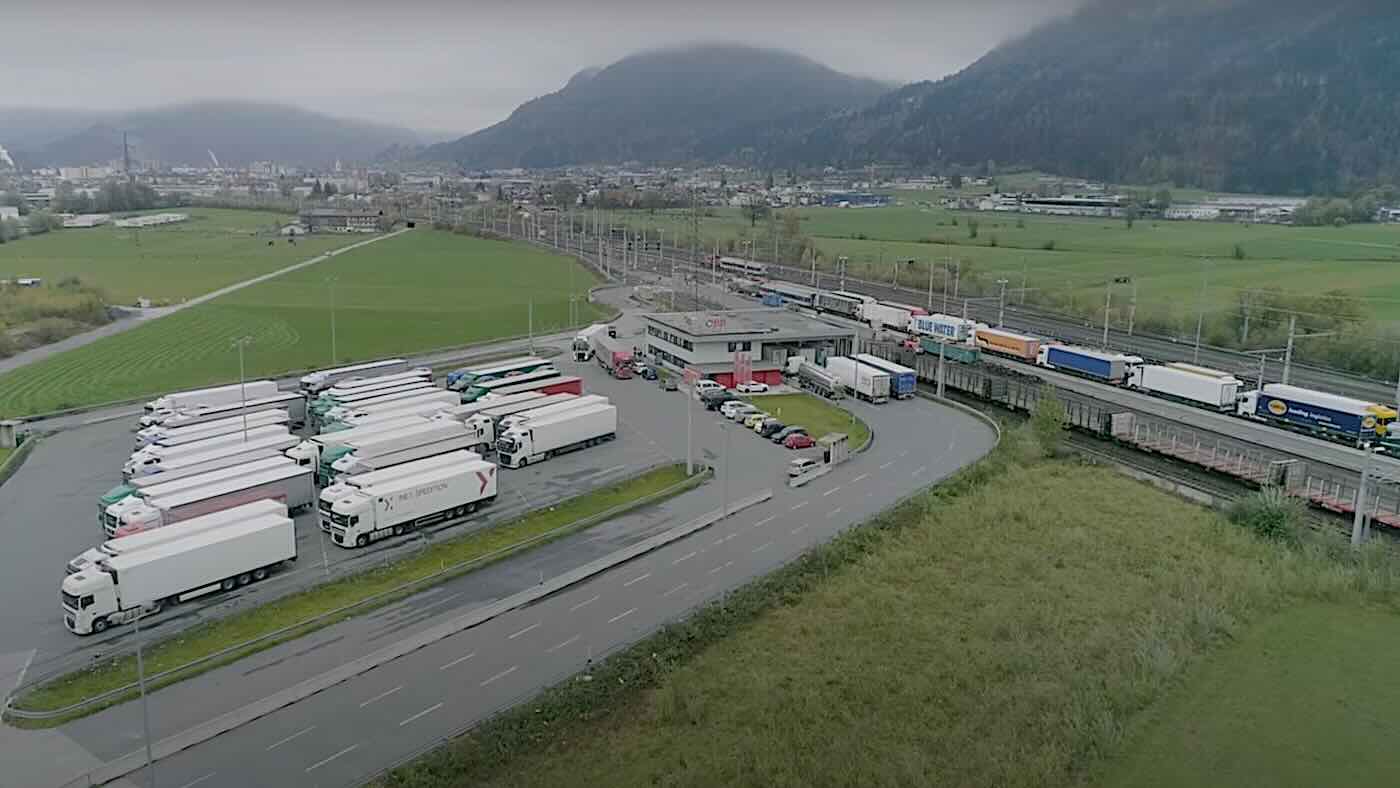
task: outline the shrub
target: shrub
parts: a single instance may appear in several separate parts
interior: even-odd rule
[[[969,239],[976,239],[978,236],[979,224],[977,220],[973,219],[969,219],[967,223],[967,231]]]
[[[1237,243],[1233,248],[1232,255],[1235,260],[1242,260],[1246,259],[1246,255],[1245,251],[1241,245]]]
[[[1046,251],[1054,251],[1056,247],[1056,243],[1053,239],[1045,241],[1042,245],[1042,249]]]
[[[1031,427],[1042,453],[1047,457],[1052,457],[1058,454],[1065,424],[1065,412],[1064,405],[1054,393],[1053,389],[1047,386],[1040,389],[1040,396],[1031,417]]]
[[[1305,507],[1299,499],[1289,495],[1281,488],[1271,486],[1237,500],[1229,509],[1228,516],[1231,521],[1248,529],[1262,537],[1277,541],[1293,544],[1300,541],[1306,517]]]

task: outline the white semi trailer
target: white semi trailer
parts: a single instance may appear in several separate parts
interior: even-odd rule
[[[851,358],[839,356],[831,356],[826,359],[825,369],[857,397],[877,404],[887,402],[891,392],[891,382],[889,374]]]
[[[322,489],[318,498],[318,509],[324,513],[329,513],[335,501],[352,490],[363,489],[390,480],[413,475],[442,467],[452,467],[481,459],[481,455],[472,451],[463,450],[446,453],[365,473],[341,476],[332,484]]]
[[[61,604],[65,627],[79,635],[105,632],[110,626],[127,623],[139,615],[150,615],[167,606],[219,591],[227,591],[265,578],[280,565],[297,557],[295,525],[285,513],[251,513],[244,519],[198,532],[160,545],[106,558],[89,568],[64,577],[61,587]]]
[[[394,374],[409,369],[409,362],[400,358],[395,358],[317,371],[304,376],[300,380],[300,389],[307,394],[315,394],[340,382],[360,378],[366,378]]]
[[[173,526],[106,540],[97,547],[88,549],[68,562],[66,566],[66,573],[72,574],[82,571],[104,559],[159,545],[195,533],[239,521],[251,515],[266,513],[278,513],[286,517],[287,511],[284,503],[270,499],[266,499],[177,523]]]
[[[348,412],[335,420],[335,425],[350,428],[367,425],[387,420],[412,416],[433,417],[451,408],[457,407],[461,397],[454,392],[443,392],[455,398],[446,402],[438,395],[427,396],[396,403],[381,409]]]
[[[548,395],[537,392],[523,392],[489,400],[485,398],[443,409],[436,415],[439,417],[465,421],[473,415],[489,409],[542,399]]]
[[[1143,365],[1132,368],[1127,379],[1127,386],[1160,396],[1224,412],[1235,410],[1242,382],[1230,373],[1193,365],[1172,363],[1165,365]]]
[[[590,446],[615,438],[617,427],[617,408],[608,404],[589,406],[533,421],[503,433],[497,442],[498,461],[505,467],[518,468],[576,449]]]
[[[307,402],[305,396],[298,392],[278,392],[269,396],[218,405],[202,405],[143,415],[139,423],[142,428],[157,426],[175,428],[240,416],[245,412],[250,414],[263,410],[281,410],[286,411],[292,424],[299,426],[305,423]]]
[[[172,446],[150,445],[134,450],[128,459],[134,463],[148,456],[159,456],[170,459],[192,454],[198,454],[221,446],[245,443],[270,436],[277,436],[289,434],[288,425],[275,423],[261,426],[250,426],[246,433],[241,429],[232,433],[201,437],[191,441]]]
[[[123,468],[123,475],[125,480],[174,471],[185,471],[196,466],[207,466],[221,462],[227,465],[268,456],[269,452],[282,452],[298,445],[299,439],[284,430],[281,434],[269,435],[244,442],[224,444],[196,452],[170,456],[157,452],[128,462]]]
[[[251,429],[259,427],[281,425],[289,427],[291,422],[285,410],[264,410],[247,414],[246,420],[240,416],[181,427],[154,426],[141,429],[137,432],[136,450],[149,446],[178,446],[209,438],[241,432],[245,427]]]
[[[361,473],[452,451],[468,449],[472,446],[472,435],[463,424],[450,420],[425,419],[423,424],[390,433],[382,433],[349,444],[351,451],[333,462],[325,479],[331,481],[345,473]]]
[[[529,409],[503,417],[497,426],[498,431],[503,433],[516,426],[582,407],[609,403],[609,399],[605,396],[599,395],[581,395],[550,405]]]
[[[154,483],[123,486],[127,493],[116,500],[109,500],[110,494],[98,499],[98,521],[104,533],[111,533],[118,527],[125,512],[141,504],[146,500],[250,475],[277,468],[292,467],[295,463],[279,453],[273,453],[263,457],[211,470],[205,473],[166,480],[164,473],[133,481],[140,482],[150,481]]]
[[[301,464],[314,466],[320,464],[323,457],[328,457],[327,464],[347,452],[345,444],[367,435],[379,432],[395,430],[422,423],[427,420],[421,417],[405,417],[400,419],[390,420],[360,427],[315,435],[300,442],[295,447],[286,451],[286,455]]]
[[[145,408],[146,413],[173,412],[202,405],[222,405],[271,396],[278,392],[277,384],[270,380],[256,380],[243,383],[171,393],[146,403]]]
[[[108,537],[119,537],[166,526],[192,518],[258,500],[269,499],[282,501],[291,512],[316,502],[316,487],[311,469],[293,465],[226,480],[203,486],[182,490],[158,497],[151,497],[122,513],[117,528],[108,531]]]
[[[363,547],[374,541],[408,532],[427,525],[462,517],[493,501],[497,493],[496,465],[477,459],[446,467],[438,464],[407,476],[400,476],[347,492],[321,511],[321,528],[331,535],[332,541],[343,547]]]
[[[425,406],[432,406],[440,409],[460,404],[461,398],[459,393],[433,388],[425,391],[416,391],[411,394],[400,394],[366,403],[347,406],[337,406],[325,412],[321,417],[323,425],[333,422],[347,422],[347,417],[353,415],[363,419],[399,410],[421,408]]]

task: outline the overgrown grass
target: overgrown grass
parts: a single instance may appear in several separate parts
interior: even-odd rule
[[[775,394],[753,395],[744,398],[752,404],[788,425],[803,426],[814,439],[833,432],[848,434],[849,447],[853,450],[863,447],[871,435],[868,426],[852,413],[818,397],[803,393],[793,394]]]
[[[1078,783],[1119,746],[1128,727],[1206,654],[1241,634],[1251,620],[1307,602],[1370,597],[1394,605],[1400,581],[1393,555],[1376,548],[1355,557],[1337,542],[1306,542],[1294,549],[1258,537],[1224,518],[1101,468],[1044,458],[1019,428],[990,457],[931,491],[732,595],[725,609],[710,607],[607,661],[585,681],[570,681],[382,780],[387,786],[722,785],[956,785],[1053,786]]]
[[[573,532],[563,527],[615,507],[623,507],[664,491],[674,495],[688,488],[683,464],[656,469],[626,481],[572,498],[554,506],[530,513],[515,520],[450,541],[436,542],[417,554],[373,570],[353,574],[205,624],[149,646],[144,653],[147,675],[174,668],[248,640],[260,637],[308,619],[384,593],[402,585],[441,572],[442,568],[469,561],[498,560],[512,553],[511,547],[560,529],[550,539]],[[123,657],[60,678],[22,695],[14,705],[23,710],[52,711],[136,681],[135,657]],[[155,685],[161,686],[190,677],[312,631],[391,602],[399,596],[387,596],[352,612],[326,619],[276,639],[270,639]],[[129,697],[125,696],[104,704],[94,704],[65,718],[39,721],[16,720],[18,724],[31,727],[47,727],[97,711]],[[484,561],[442,576],[436,582],[485,566]],[[699,484],[705,477],[697,474],[692,483]]]

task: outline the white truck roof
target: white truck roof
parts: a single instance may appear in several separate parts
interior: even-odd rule
[[[387,468],[350,477],[347,481],[352,486],[363,489],[382,485],[403,477],[430,472],[443,468],[459,468],[469,463],[481,460],[481,455],[467,450],[460,450],[404,463]]]
[[[287,506],[282,502],[271,499],[263,499],[186,520],[167,526],[106,540],[100,549],[107,555],[123,554],[138,550],[142,550],[215,527],[245,519],[250,519],[269,514],[287,518]]]
[[[401,418],[383,421],[330,433],[326,433],[310,437],[310,441],[323,444],[327,443],[341,445],[362,439],[368,436],[382,432],[402,429],[426,422],[432,421],[422,416],[407,416]]]
[[[203,473],[156,483],[140,488],[141,498],[149,498],[172,494],[181,490],[203,486],[280,467],[295,467],[296,463],[283,455],[278,454],[224,467]],[[159,479],[161,475],[157,474],[153,479]]]
[[[164,496],[146,498],[147,505],[166,511],[198,501],[266,484],[310,474],[312,469],[303,466],[293,465],[284,468],[270,469],[239,478],[222,480],[213,484],[180,490]]]

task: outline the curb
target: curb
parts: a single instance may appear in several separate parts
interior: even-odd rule
[[[6,481],[17,472],[37,444],[41,442],[48,433],[31,433],[19,447],[7,459],[4,464],[0,466],[0,486],[3,486]]]
[[[773,491],[765,490],[729,505],[727,511],[718,509],[686,523],[551,579],[540,585],[479,608],[405,640],[396,643],[207,722],[152,744],[153,758],[160,760],[246,724],[396,659],[584,581],[613,567],[702,530],[723,518],[770,499]],[[145,753],[138,751],[105,764],[87,774],[87,786],[100,786],[145,767]]]

